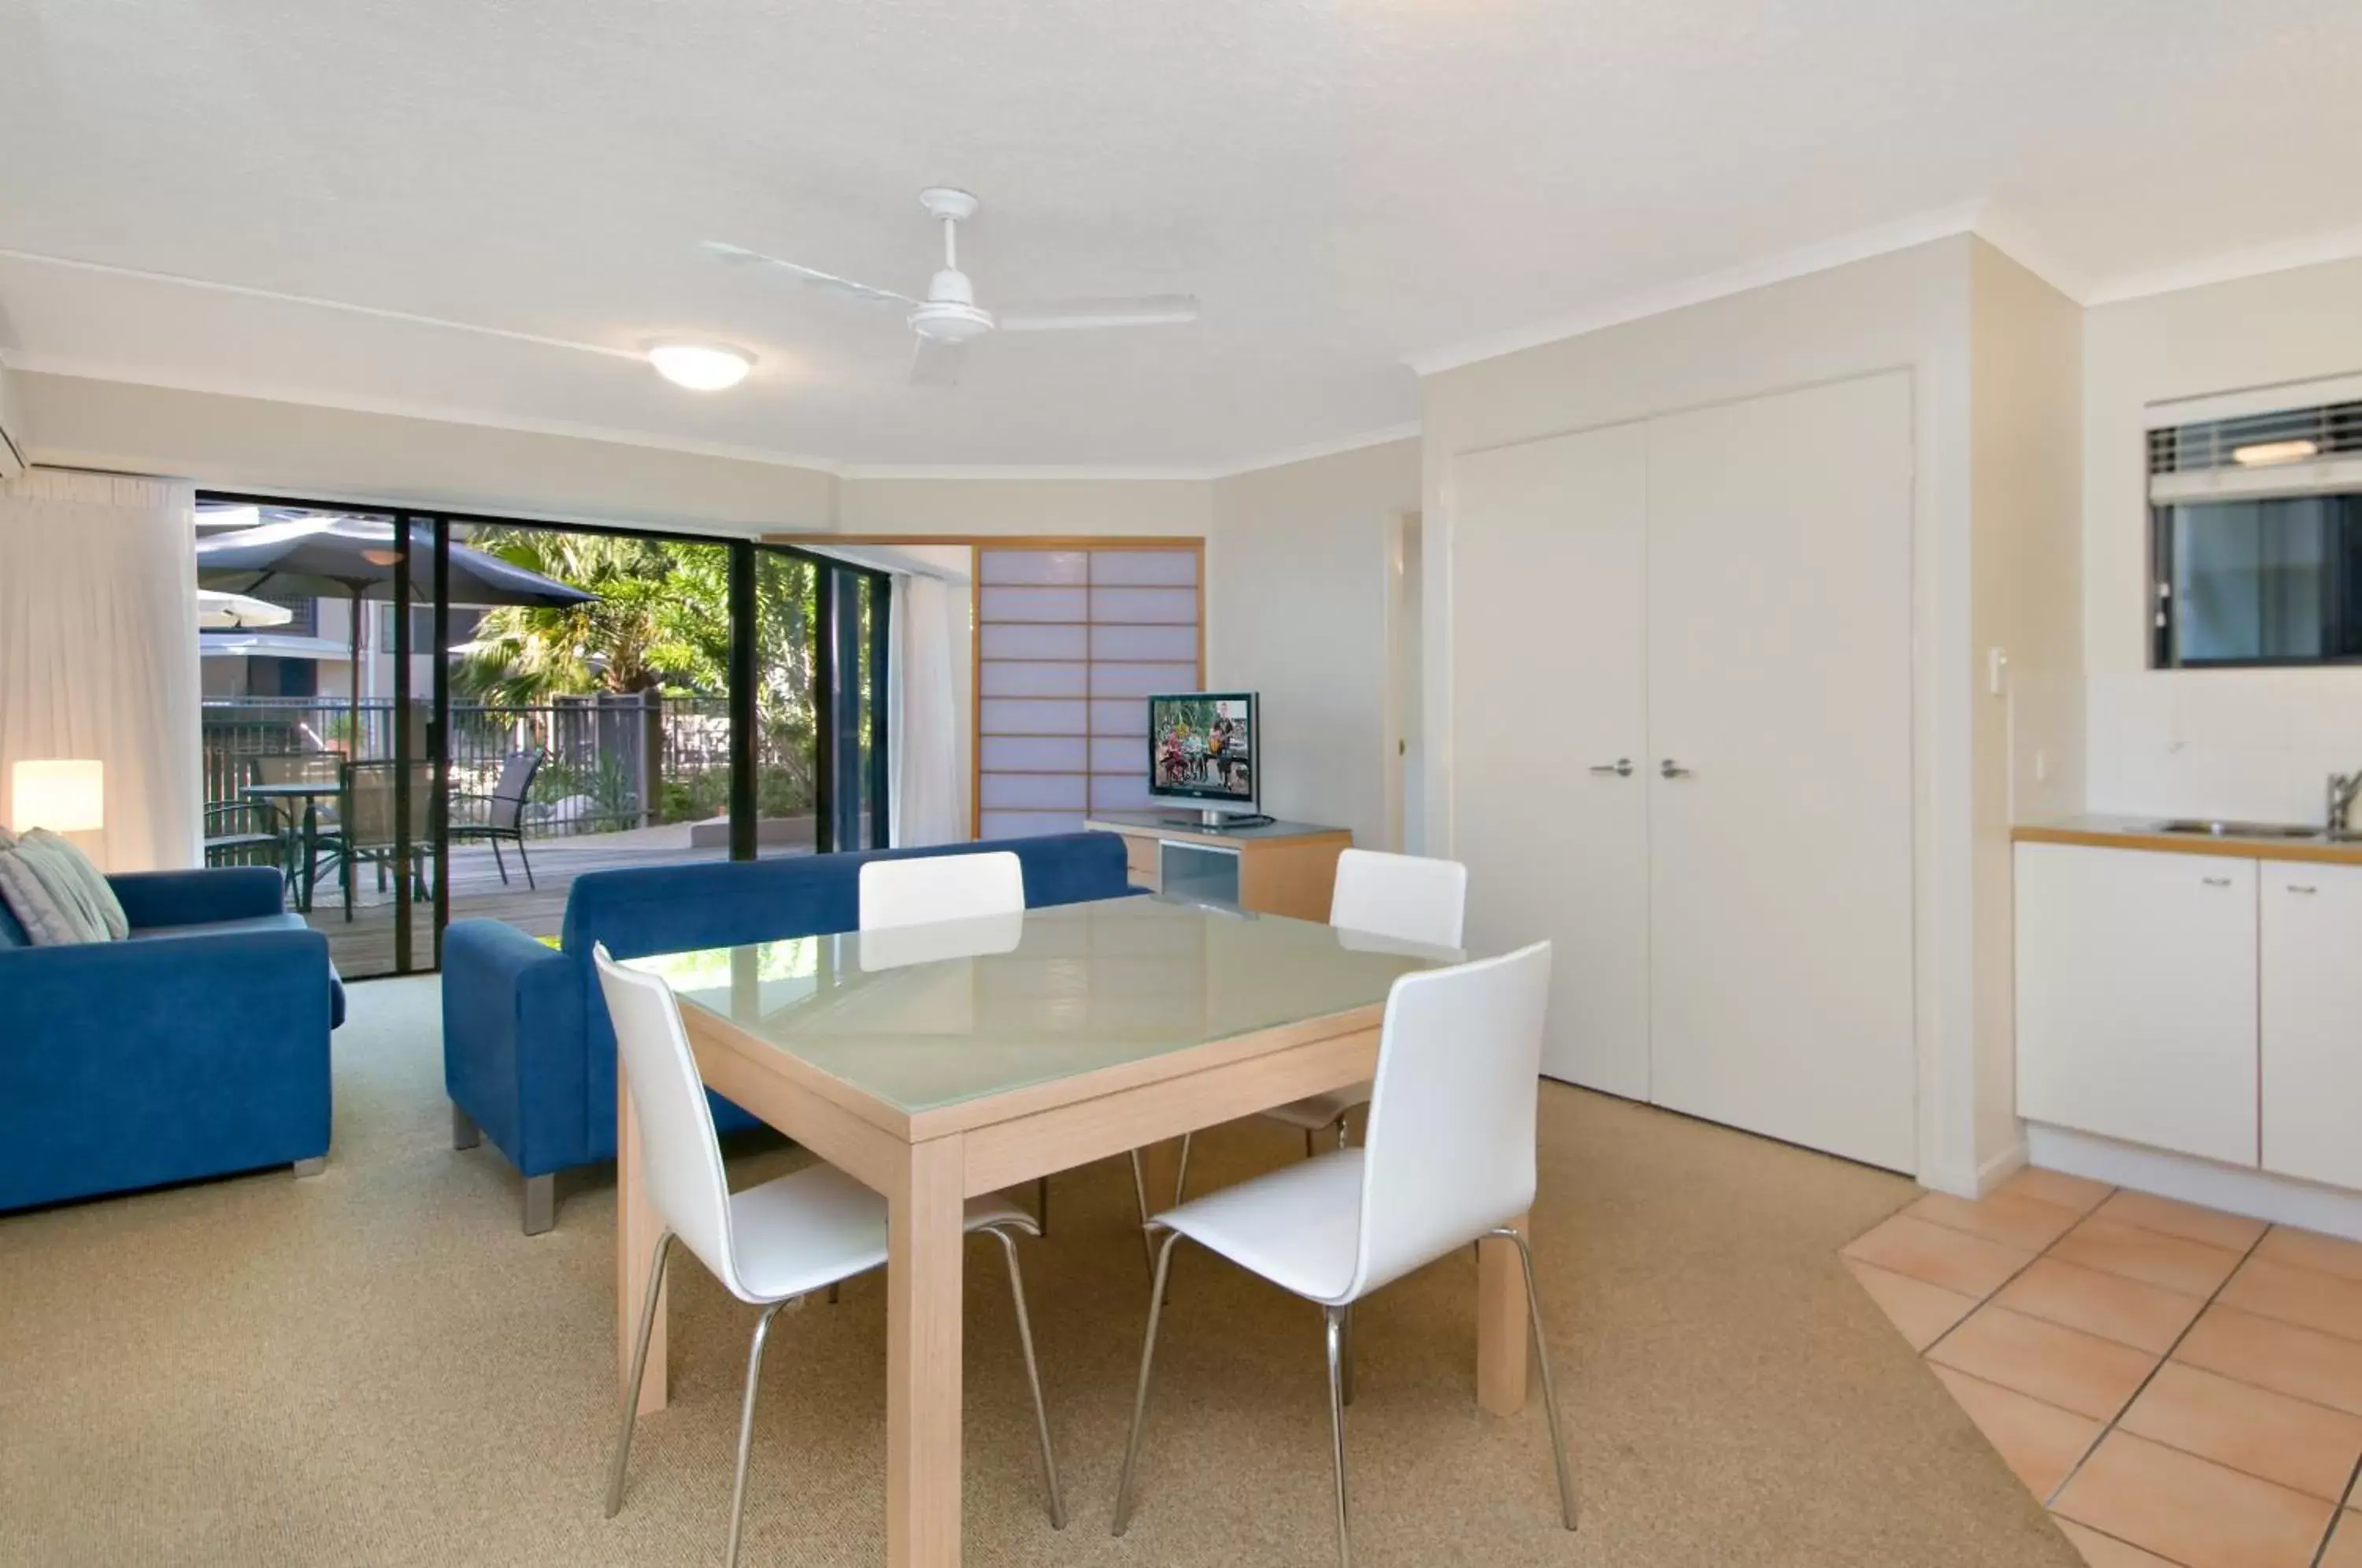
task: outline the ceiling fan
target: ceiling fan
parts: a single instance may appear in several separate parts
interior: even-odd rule
[[[854,281],[725,242],[706,240],[702,248],[727,262],[779,269],[805,284],[869,303],[906,308],[906,320],[918,340],[910,378],[916,384],[948,385],[956,381],[966,345],[994,331],[1049,331],[1187,324],[1197,318],[1198,305],[1193,296],[1179,294],[1068,301],[994,313],[977,304],[972,281],[958,266],[956,226],[979,210],[977,198],[964,190],[933,186],[920,193],[921,207],[943,224],[944,266],[933,275],[923,299]]]

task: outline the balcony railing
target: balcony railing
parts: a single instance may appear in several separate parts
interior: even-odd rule
[[[525,811],[525,832],[537,837],[597,833],[719,817],[729,810],[730,725],[727,699],[633,694],[568,699],[525,706],[455,702],[450,706],[450,785],[455,794],[490,794],[507,756],[531,748],[546,753]],[[362,701],[357,712],[335,699],[245,697],[207,700],[203,705],[202,730],[206,804],[235,801],[254,774],[250,759],[259,755],[334,751],[358,761],[392,758],[396,712],[391,701]],[[757,738],[757,793],[762,816],[789,815],[810,810],[813,775],[809,722],[768,726]],[[410,751],[415,758],[428,756],[428,704],[412,703]]]

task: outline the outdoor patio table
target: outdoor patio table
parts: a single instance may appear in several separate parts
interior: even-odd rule
[[[312,909],[318,844],[318,800],[337,795],[343,788],[338,780],[314,780],[250,784],[240,789],[243,797],[263,803],[284,817],[293,811],[292,803],[299,799],[304,802],[299,823],[290,822],[290,829],[297,834],[303,848],[302,860],[290,878],[300,911],[308,912]]]

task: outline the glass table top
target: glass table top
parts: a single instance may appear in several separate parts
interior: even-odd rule
[[[910,1114],[1244,1034],[1382,1003],[1397,976],[1457,961],[1462,955],[1313,923],[1155,897],[1134,897],[890,930],[801,938],[632,959],[628,966],[666,977],[683,1004],[705,1008],[754,1036]]]

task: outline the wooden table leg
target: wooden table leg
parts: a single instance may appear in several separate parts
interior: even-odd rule
[[[1478,1402],[1484,1409],[1499,1416],[1513,1416],[1523,1408],[1527,1393],[1529,1352],[1529,1322],[1522,1267],[1515,1243],[1504,1238],[1485,1240],[1479,1243],[1477,1381]],[[1511,1223],[1521,1233],[1529,1231],[1529,1216],[1520,1216]]]
[[[962,1342],[965,1152],[957,1134],[911,1145],[899,1190],[889,1194],[888,1369],[888,1547],[889,1568],[955,1568],[961,1553]]]
[[[619,1390],[629,1377],[638,1316],[647,1286],[648,1273],[662,1223],[646,1194],[640,1141],[630,1097],[619,1081],[617,1144],[617,1346]],[[642,1415],[663,1409],[668,1402],[668,1287],[657,1297],[638,1408]]]

